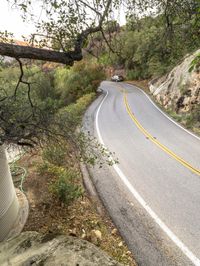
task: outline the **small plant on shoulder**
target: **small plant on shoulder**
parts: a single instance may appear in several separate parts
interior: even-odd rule
[[[68,142],[61,141],[60,143],[52,143],[43,149],[42,156],[43,160],[42,164],[38,165],[38,173],[42,176],[46,176],[51,178],[49,189],[60,201],[67,205],[68,205],[74,200],[81,196],[83,193],[83,188],[79,185],[80,179],[80,174],[76,165],[74,157],[72,153],[69,148]]]
[[[57,174],[58,174],[57,179],[50,187],[50,191],[51,191],[57,196],[60,201],[68,205],[74,200],[80,197],[83,193],[83,189],[77,184],[75,184],[75,180],[77,180],[79,173],[76,172],[72,169],[65,169],[61,168]]]
[[[49,175],[49,163],[45,161],[41,162],[43,163],[38,163],[37,166],[37,173],[40,177],[41,176]]]
[[[83,190],[82,187],[77,183],[80,179],[80,173],[72,168],[66,169],[64,167],[53,165],[46,161],[44,161],[42,165],[41,163],[38,168],[38,172],[42,175],[44,176],[45,175],[54,179],[51,182],[49,186],[49,191],[53,193],[60,201],[67,205],[68,205],[74,200],[81,196],[83,194]]]

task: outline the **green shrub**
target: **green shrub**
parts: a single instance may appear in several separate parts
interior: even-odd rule
[[[140,72],[139,74],[138,70],[128,70],[126,76],[128,80],[136,80],[140,78]]]
[[[44,160],[49,162],[50,164],[54,164],[60,166],[64,165],[65,164],[66,156],[67,144],[64,144],[64,146],[61,146],[61,144],[55,144],[55,143],[47,146],[43,151],[42,156]]]
[[[44,149],[42,154],[43,162],[42,164],[38,165],[38,173],[42,176],[46,176],[55,180],[50,184],[49,189],[59,200],[68,205],[72,201],[82,195],[83,192],[81,186],[77,185],[80,174],[75,170],[69,166],[69,162],[67,159],[67,147],[67,143],[63,143],[63,147],[62,145],[53,143],[55,144],[51,144]],[[72,163],[74,159],[70,158],[70,163]]]
[[[194,122],[194,118],[192,114],[187,114],[185,118],[186,123],[186,127],[190,129],[193,127]]]
[[[59,174],[57,171],[58,177],[57,181],[53,184],[51,185],[50,190],[57,196],[59,200],[66,204],[68,204],[74,200],[75,199],[79,197],[83,194],[82,188],[78,185],[73,182],[77,179],[78,174],[72,170],[71,169],[65,170],[62,169]]]
[[[83,190],[81,186],[77,184],[77,182],[80,176],[78,172],[72,168],[66,169],[63,167],[52,164],[45,161],[42,164],[38,165],[38,166],[37,170],[39,174],[43,176],[45,175],[49,177],[51,177],[56,180],[57,181],[55,181],[49,185],[49,189],[59,200],[67,205],[68,205],[74,200],[81,196],[83,194]]]

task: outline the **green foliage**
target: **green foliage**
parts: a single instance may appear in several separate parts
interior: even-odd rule
[[[57,146],[55,143],[47,146],[46,147],[43,151],[42,156],[44,161],[48,161],[50,164],[54,164],[58,166],[62,166],[67,163],[66,162],[67,145],[66,142],[64,146],[61,146],[61,144],[57,144]]]
[[[189,70],[189,72],[193,72],[191,71],[196,70],[200,67],[200,54],[198,54],[193,60],[191,63]]]
[[[59,200],[67,205],[68,205],[74,200],[79,197],[83,194],[83,191],[80,185],[78,185],[78,180],[80,179],[80,175],[77,171],[72,168],[67,168],[59,166],[55,164],[52,164],[47,161],[44,161],[43,163],[38,166],[38,173],[43,176],[44,175],[51,177],[55,180],[49,185],[49,189]]]
[[[34,91],[35,94],[36,92],[37,98],[38,98],[42,101],[46,101],[48,99],[52,99],[58,103],[59,105],[60,95],[56,89],[54,83],[54,75],[53,71],[47,72],[39,71],[33,75],[31,79],[33,80],[32,91]]]
[[[88,106],[92,101],[95,97],[95,93],[90,93],[83,96],[76,101],[76,103],[71,104],[61,109],[58,114],[59,119],[63,125],[65,130],[73,133],[69,137],[69,141],[71,142],[71,146],[74,142],[79,151],[77,155],[79,160],[91,165],[97,164],[101,167],[104,162],[108,165],[112,165],[118,161],[112,159],[115,155],[110,152],[103,146],[93,137],[89,133],[85,134],[77,129],[77,126],[80,126],[82,120],[82,116]]]
[[[97,63],[90,61],[81,61],[83,62],[76,63],[71,69],[57,68],[56,72],[55,73],[55,85],[59,93],[61,93],[61,97],[65,105],[74,102],[82,96],[82,95],[87,94],[92,92],[96,92],[96,90],[102,80],[105,79],[105,74],[103,69],[102,66],[97,64]]]
[[[73,183],[76,178],[77,180],[77,173],[72,169],[65,170],[59,169],[61,170],[57,171],[57,179],[55,183],[51,185],[50,189],[58,198],[59,200],[68,205],[71,202],[82,195],[83,193],[82,189],[80,186]]]
[[[53,178],[54,181],[50,184],[49,188],[52,193],[62,202],[68,205],[74,200],[82,195],[83,192],[81,186],[77,183],[80,179],[80,174],[74,167],[72,168],[71,164],[74,165],[72,152],[70,158],[68,155],[69,150],[68,149],[68,142],[66,141],[61,144],[59,143],[52,143],[44,148],[42,153],[43,163],[38,166],[38,172],[41,176],[45,175],[49,177]]]
[[[177,122],[182,123],[187,128],[192,130],[198,134],[200,134],[200,106],[198,105],[196,105],[192,111],[185,113],[181,113],[177,114],[174,110],[167,110],[168,114],[174,118]]]
[[[127,80],[138,80],[142,78],[142,76],[140,70],[135,70],[137,69],[133,70],[127,70],[126,76]]]
[[[47,174],[48,174],[49,163],[47,161],[43,161],[43,163],[37,164],[37,173],[42,176],[46,175]]]
[[[26,84],[21,83],[15,94],[16,82],[20,74],[18,67],[13,66],[9,68],[2,68],[0,75],[0,83],[4,89],[0,90],[1,107],[0,126],[0,141],[5,142],[35,146],[38,144],[43,144],[48,143],[48,147],[44,150],[43,155],[45,161],[62,167],[70,157],[74,150],[76,150],[76,157],[89,163],[93,164],[98,160],[97,142],[88,136],[86,136],[77,129],[81,122],[83,114],[88,106],[95,97],[96,93],[96,89],[104,73],[101,67],[97,66],[95,62],[88,62],[88,64],[83,63],[77,64],[70,70],[65,68],[60,68],[50,71],[44,70],[37,65],[33,65],[28,68],[24,68],[24,75],[23,80],[30,82],[30,90],[28,95]],[[67,90],[66,83],[69,84],[71,90],[75,89],[75,101],[69,98],[67,92],[61,90]],[[75,75],[79,78],[72,81],[71,76]],[[65,95],[68,105],[63,100],[63,93]],[[51,145],[54,140],[59,145]],[[67,143],[62,144],[65,139]],[[89,150],[86,152],[86,146]],[[81,84],[81,88],[77,87]],[[86,85],[86,90],[83,89]],[[61,146],[64,145],[65,149]]]
[[[100,19],[101,16],[105,20],[110,16],[110,12],[113,7],[112,1],[106,2],[102,0],[87,2],[70,0],[66,1],[52,0],[54,1],[37,0],[38,7],[42,7],[42,10],[45,15],[45,19],[38,22],[34,13],[32,4],[34,4],[35,0],[29,0],[25,1],[21,0],[7,0],[14,8],[21,9],[24,19],[31,19],[32,23],[35,22],[36,30],[36,34],[33,34],[31,40],[31,44],[40,45],[38,46],[47,47],[52,46],[50,47],[56,50],[61,50],[66,52],[70,50],[76,50],[73,48],[77,48],[78,43],[82,46],[82,38],[84,43],[85,38],[88,34],[86,30],[87,28],[92,29],[93,33],[99,31],[97,26],[99,21],[101,27],[103,21],[97,19],[97,15]],[[115,0],[115,8],[120,5]],[[80,39],[80,35],[83,31],[84,33]],[[77,38],[80,42],[76,42]]]
[[[178,114],[173,110],[171,109],[172,110],[167,110],[167,112],[170,116],[174,118],[174,120],[175,120],[180,123],[182,120],[182,115]]]
[[[198,104],[191,112],[191,113],[186,115],[185,119],[185,123],[187,128],[190,128],[197,131],[197,133],[200,133],[200,107]]]
[[[198,123],[200,127],[200,105],[197,105],[193,111],[193,116],[197,124]]]
[[[110,20],[106,22],[105,22],[103,26],[104,32],[107,33],[112,33],[118,31],[120,28],[119,23],[115,20]]]
[[[187,114],[184,119],[185,119],[185,123],[187,128],[189,129],[193,129],[192,128],[194,124],[194,118],[192,114]]]
[[[99,63],[107,67],[108,66],[112,65],[113,61],[112,63],[112,58],[111,58],[109,53],[102,53],[99,57]]]
[[[55,103],[59,99],[59,95],[55,88],[54,83],[54,75],[53,71],[46,72],[40,67],[36,65],[31,65],[24,69],[24,74],[23,81],[30,82],[31,86],[31,90],[30,94],[32,101],[36,104],[44,102],[48,99],[53,99]],[[4,67],[0,69],[0,82],[1,90],[0,97],[6,96],[10,97],[14,95],[19,76],[20,76],[20,71],[19,67],[14,65],[14,64],[8,67]],[[28,101],[27,94],[24,92],[27,92],[27,85],[21,83],[17,91],[15,96],[22,97],[21,100]]]

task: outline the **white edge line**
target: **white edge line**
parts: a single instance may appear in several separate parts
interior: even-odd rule
[[[197,139],[200,140],[200,137],[199,137],[182,126],[175,121],[171,118],[157,106],[149,96],[150,95],[146,95],[148,94],[146,93],[140,88],[135,85],[134,85],[127,83],[125,83],[136,88],[142,92],[154,106],[157,110],[158,110],[167,118],[173,123],[177,126],[183,130]]]
[[[179,248],[188,259],[196,266],[200,266],[200,261],[177,236],[173,233],[150,207],[136,190],[119,167],[118,165],[114,164],[113,167],[116,172],[129,190],[136,199],[147,212],[155,222],[167,235]],[[98,122],[99,114],[101,108],[104,102],[108,95],[108,91],[106,91],[106,94],[102,100],[97,110],[95,120],[96,129],[99,140],[102,145],[105,146],[104,142],[101,135]]]

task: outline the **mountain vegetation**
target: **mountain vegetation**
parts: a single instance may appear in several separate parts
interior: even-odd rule
[[[193,52],[199,48],[200,38],[198,24],[193,11],[190,15],[189,12],[187,19],[179,13],[175,14],[171,13],[166,18],[166,14],[160,14],[156,16],[147,16],[137,19],[134,16],[130,16],[127,21],[126,25],[120,28],[116,27],[115,32],[113,31],[106,35],[110,40],[111,52],[108,46],[104,45],[101,48],[101,52],[98,56],[100,62],[107,66],[111,66],[115,68],[120,68],[125,69],[127,79],[146,79],[159,77],[167,73],[182,60],[186,54]],[[103,37],[99,38],[94,39],[97,47],[101,47],[99,43],[103,41]]]

